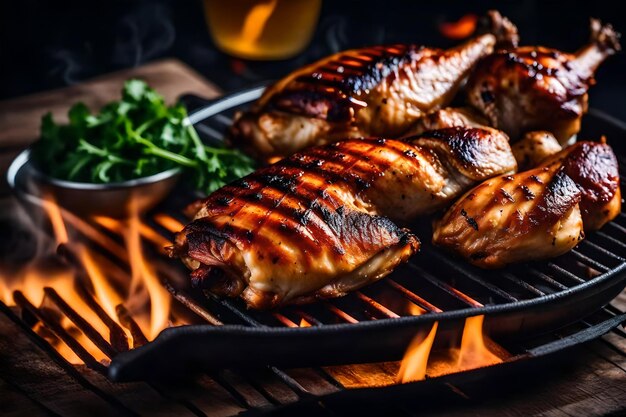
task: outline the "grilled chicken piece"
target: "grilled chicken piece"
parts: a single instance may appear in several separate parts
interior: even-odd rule
[[[535,131],[526,133],[522,139],[511,146],[514,155],[517,162],[519,171],[524,171],[536,167],[543,161],[562,150],[561,146],[554,136],[550,132],[544,131]]]
[[[398,137],[416,120],[424,114],[448,104],[478,59],[492,52],[495,39],[493,35],[485,34],[453,49],[441,50],[408,45],[381,46],[345,51],[328,57],[294,72],[267,89],[251,110],[238,117],[232,127],[229,140],[250,153],[264,159],[289,155],[301,149],[350,137],[380,136]]]
[[[579,142],[567,148],[546,160],[542,165],[548,165],[554,163],[560,163],[564,171],[577,185],[582,192],[580,206],[585,232],[597,230],[617,216],[621,211],[621,198],[620,183],[617,158],[609,145],[605,143],[603,138],[601,142]]]
[[[519,36],[517,27],[507,18],[503,16],[496,10],[489,10],[487,14],[480,19],[478,33],[490,33],[494,35],[497,41],[495,47],[497,49],[509,49],[516,48],[519,43]]]
[[[488,126],[488,121],[474,109],[468,107],[464,108],[446,108],[435,111],[425,115],[419,119],[410,127],[408,131],[403,134],[403,137],[410,137],[421,134],[428,131],[448,128],[453,127],[484,127]]]
[[[619,36],[610,25],[603,25],[597,20],[591,19],[591,41],[574,55],[547,48],[530,46],[498,51],[482,59],[477,65],[467,84],[468,99],[470,104],[481,111],[489,120],[489,125],[504,130],[514,141],[520,138],[523,133],[533,130],[547,130],[553,133],[562,145],[566,144],[580,129],[581,116],[587,111],[587,93],[589,86],[594,84],[594,73],[599,65],[609,56],[620,50]]]
[[[550,158],[540,167],[513,175],[506,175],[490,179],[471,190],[454,204],[440,221],[435,222],[433,243],[446,248],[464,257],[472,264],[486,268],[496,268],[515,262],[554,257],[569,251],[584,237],[584,231],[596,230],[620,213],[621,201],[617,160],[611,148],[604,143],[580,142],[571,146]]]
[[[192,283],[222,295],[242,297],[250,307],[265,309],[288,303],[304,303],[319,298],[337,297],[383,277],[418,250],[419,242],[413,235],[395,225],[390,219],[405,221],[445,205],[473,184],[486,178],[515,170],[515,164],[506,135],[492,129],[452,129],[445,134],[438,132],[407,141],[376,139],[352,139],[310,149],[282,160],[218,190],[202,202],[193,222],[177,235],[172,255],[180,257],[192,271]]]

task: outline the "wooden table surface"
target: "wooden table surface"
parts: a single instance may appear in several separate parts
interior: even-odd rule
[[[576,350],[567,363],[537,376],[536,384],[499,395],[477,404],[448,408],[444,405],[428,415],[473,416],[477,415],[500,416],[525,416],[538,415],[559,417],[563,416],[626,415],[626,339],[609,334]],[[133,77],[145,79],[170,101],[187,92],[210,98],[220,95],[219,89],[177,60],[166,60],[109,75],[67,88],[0,102],[0,173],[3,177],[8,164],[17,152],[27,146],[36,138],[41,115],[51,110],[61,121],[72,102],[80,100],[95,109],[118,96],[124,80]],[[89,410],[99,410],[96,415],[116,415],[116,411],[71,377],[28,339],[15,324],[0,313],[0,399],[0,415],[23,416],[48,415],[52,412],[64,415],[82,415]],[[158,403],[149,403],[154,396],[142,386],[116,386],[101,380],[102,376],[89,374],[89,377],[110,388],[111,392],[127,396],[142,396],[146,406],[140,413],[148,415],[188,414],[185,410],[160,407]],[[242,410],[224,400],[216,397],[201,411],[216,415],[233,415]],[[616,307],[626,311],[626,292],[613,302]]]

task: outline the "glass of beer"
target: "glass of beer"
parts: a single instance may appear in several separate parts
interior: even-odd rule
[[[204,0],[205,15],[210,33],[216,45],[224,52],[237,57],[253,60],[273,60],[286,59],[294,56],[304,49],[312,37],[319,17],[321,6],[321,0]]]

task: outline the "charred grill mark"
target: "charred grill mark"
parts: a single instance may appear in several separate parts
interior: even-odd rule
[[[546,187],[544,192],[540,197],[535,206],[529,211],[521,229],[526,230],[533,226],[544,224],[551,225],[560,219],[564,214],[581,200],[581,192],[571,178],[564,173],[561,168],[554,176]]]
[[[435,139],[447,145],[455,159],[460,163],[463,168],[467,169],[476,164],[479,157],[485,150],[484,144],[489,141],[490,138],[494,137],[494,133],[490,130],[479,128],[454,127],[429,131],[425,132],[417,137],[418,144],[420,139]]]
[[[299,75],[292,82],[284,91],[277,94],[269,100],[269,108],[275,108],[300,114],[326,119],[330,121],[343,121],[350,120],[354,113],[353,109],[361,106],[350,98],[354,95],[372,90],[386,78],[400,67],[418,59],[421,49],[413,45],[395,45],[387,47],[376,47],[363,50],[345,52],[334,58],[311,69],[311,72]]]
[[[475,218],[469,216],[465,209],[461,209],[460,213],[462,217],[464,217],[469,226],[473,228],[474,230],[478,231],[479,229],[477,221],[476,222]]]
[[[502,197],[506,200],[512,203],[515,203],[516,200],[515,199],[512,195],[503,188],[500,188],[499,191]]]
[[[531,191],[529,187],[525,185],[521,185],[520,188],[521,189],[525,199],[528,201],[530,201],[534,199],[535,198],[535,194]]]
[[[536,175],[531,175],[529,178],[529,180],[538,184],[544,184],[543,180],[542,180]]]

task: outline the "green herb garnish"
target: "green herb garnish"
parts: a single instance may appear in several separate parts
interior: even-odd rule
[[[69,125],[57,125],[49,112],[42,118],[41,138],[34,146],[34,159],[39,168],[52,177],[78,182],[107,183],[124,181],[152,175],[178,166],[191,178],[197,189],[209,193],[231,181],[248,174],[253,170],[254,162],[236,149],[210,147],[202,143],[194,129],[186,120],[187,110],[180,104],[166,106],[164,98],[140,80],[130,80],[125,83],[120,101],[112,102],[103,107],[99,114],[94,114],[82,103],[75,104],[69,111]]]

